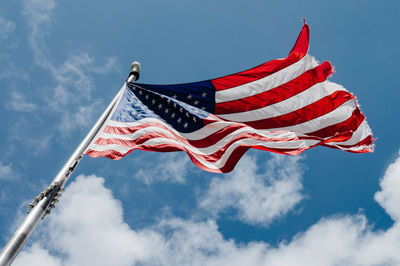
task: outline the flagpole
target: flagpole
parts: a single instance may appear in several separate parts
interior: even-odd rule
[[[82,158],[83,155],[90,143],[104,124],[123,91],[125,86],[123,86],[91,129],[65,164],[58,173],[49,187],[39,194],[30,205],[30,208],[27,216],[3,249],[0,254],[0,266],[9,266],[14,260],[18,253],[34,230],[40,220],[50,213],[61,194],[68,179]],[[138,80],[140,73],[140,64],[137,62],[132,62],[130,72],[126,81],[131,82]]]

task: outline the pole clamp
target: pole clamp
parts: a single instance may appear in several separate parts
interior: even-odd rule
[[[29,214],[32,209],[42,200],[55,190],[55,194],[56,193],[51,203],[50,203],[43,216],[42,219],[47,215],[51,214],[51,210],[55,208],[55,204],[58,203],[59,199],[62,195],[61,191],[65,190],[57,183],[59,182],[55,182],[38,194],[29,205],[29,208],[27,212]]]

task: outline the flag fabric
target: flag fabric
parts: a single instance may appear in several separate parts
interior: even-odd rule
[[[185,151],[196,165],[205,170],[218,173],[231,171],[243,154],[250,148],[265,150],[283,154],[296,155],[306,150],[319,145],[357,153],[373,152],[373,140],[371,130],[358,106],[355,96],[339,85],[327,80],[334,70],[329,62],[320,63],[308,54],[309,44],[309,27],[305,22],[294,46],[287,58],[273,60],[248,70],[219,78],[199,82],[169,85],[155,85],[136,83],[127,83],[119,95],[119,99],[104,125],[87,149],[86,154],[92,157],[104,156],[113,159],[119,159],[135,149],[164,152],[177,151]]]

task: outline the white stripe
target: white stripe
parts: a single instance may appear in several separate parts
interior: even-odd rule
[[[220,130],[221,129],[238,123],[221,121],[213,124],[217,124],[217,127],[212,127],[208,128],[208,132],[205,132],[202,128],[196,131],[189,133],[185,133],[179,132],[169,125],[159,120],[152,121],[160,125],[149,126],[139,129],[132,133],[128,134],[120,134],[101,132],[100,131],[96,138],[111,139],[118,139],[127,140],[136,139],[139,135],[143,135],[152,132],[159,132],[169,134],[173,139],[175,136],[171,134],[173,133],[185,139],[190,140],[199,140],[204,139]],[[256,129],[243,125],[244,127],[236,129],[235,131],[231,132],[228,136],[237,133],[235,132],[240,132],[240,134],[249,133],[254,133],[260,136],[268,138],[294,138],[298,136],[294,132],[286,131],[280,131],[260,130]],[[148,122],[138,123],[135,126],[139,126]],[[162,128],[162,126],[166,127],[167,129]],[[210,124],[206,126],[213,125]]]
[[[171,133],[171,128],[165,129],[161,127],[152,126],[150,127],[146,127],[136,131],[130,134],[116,134],[101,132],[97,135],[98,138],[107,139],[133,140],[138,138],[143,135],[154,132],[164,133],[172,138],[177,139],[177,137]],[[287,131],[275,132],[270,132],[263,130],[257,130],[250,127],[242,127],[230,133],[226,136],[224,138],[231,136],[230,140],[231,139],[236,136],[241,134],[252,133],[256,134],[261,137],[269,138],[274,139],[285,138],[290,139],[298,137],[294,132]],[[179,133],[178,136],[189,141],[194,140],[185,136],[186,135],[190,135],[185,133]],[[194,139],[199,140],[207,138],[210,135],[202,135],[200,139]]]
[[[274,134],[280,134],[280,131],[285,131],[292,132],[298,136],[304,136],[303,134],[316,131],[318,130],[344,121],[351,117],[353,112],[356,107],[354,100],[353,99],[346,102],[336,109],[331,112],[324,115],[303,123],[292,126],[263,130],[253,131],[259,134],[268,133],[276,137],[279,135],[273,135]],[[159,120],[152,118],[148,118],[135,122],[120,122],[111,120],[107,121],[107,125],[115,127],[132,127],[139,126],[143,124],[151,122],[164,125],[176,134],[191,140],[199,140],[220,130],[235,123],[236,122],[219,121],[209,124],[202,128],[192,133],[181,133]]]
[[[313,132],[326,127],[337,124],[346,120],[351,117],[354,110],[356,108],[355,101],[351,99],[340,106],[331,112],[316,118],[303,123],[292,126],[277,128],[268,130],[272,131],[281,130],[286,130],[295,132],[300,134]]]
[[[351,151],[355,152],[360,151],[364,149],[373,149],[374,146],[372,145],[362,145],[349,148],[345,148],[337,145],[330,145],[330,143],[329,143],[325,145],[333,147],[335,147],[341,150],[346,151]]]
[[[200,140],[221,130],[232,125],[239,125],[235,122],[223,121],[216,118],[215,122],[210,123],[201,128],[196,131],[188,133],[182,133],[176,130],[168,124],[165,123],[160,120],[153,118],[146,118],[140,120],[136,122],[123,122],[115,121],[111,120],[107,121],[107,126],[124,128],[129,127],[137,127],[147,123],[153,123],[160,124],[166,127],[174,133],[188,139],[193,140]],[[273,132],[276,131],[281,131],[280,129],[276,130],[258,130],[254,129],[254,132],[266,133],[270,134],[270,137],[277,137],[282,132]]]
[[[328,144],[330,145],[336,145],[334,144],[343,145],[354,145],[365,139],[367,136],[372,135],[372,132],[369,126],[366,121],[366,119],[364,119],[364,120],[359,126],[356,131],[355,130],[351,138],[346,141],[340,142],[332,142]]]
[[[219,120],[217,121],[206,125],[198,130],[190,133],[185,133],[185,137],[189,139],[194,140],[202,139],[206,136],[210,135],[228,126],[233,125],[238,123],[231,122],[227,122]],[[118,127],[134,127],[139,126],[146,123],[154,123],[161,124],[167,127],[176,134],[180,135],[184,134],[177,131],[176,130],[160,120],[153,118],[146,118],[140,120],[136,122],[123,122],[115,121],[111,120],[107,121],[107,126]]]
[[[94,144],[89,148],[98,151],[110,150],[115,150],[126,153],[130,150],[135,149],[140,146],[149,145],[157,145],[166,144],[177,145],[181,146],[185,148],[191,152],[200,155],[208,155],[212,154],[216,152],[225,146],[228,142],[222,143],[216,143],[215,145],[203,148],[197,148],[187,144],[175,139],[171,139],[167,138],[158,137],[156,138],[152,138],[145,142],[139,145],[130,146],[126,146],[118,144],[112,144],[102,145]],[[319,140],[313,140],[307,139],[303,140],[281,141],[272,142],[266,141],[262,141],[249,138],[245,138],[237,141],[235,143],[239,141],[246,140],[250,140],[254,141],[250,144],[257,145],[261,145],[270,148],[274,148],[295,149],[303,147],[312,145],[315,143],[320,142]],[[309,145],[304,144],[309,142]]]
[[[316,67],[318,63],[315,58],[307,54],[302,59],[295,63],[281,70],[261,79],[228,89],[219,91],[216,91],[215,98],[216,103],[231,101],[247,97],[258,94],[279,86],[288,82],[296,78],[305,72],[311,69]]]
[[[215,151],[210,150],[211,146],[207,148],[198,149],[184,144],[179,141],[172,140],[164,138],[155,138],[157,139],[152,139],[142,144],[143,145],[156,145],[168,143],[178,145],[186,148],[198,160],[204,165],[212,169],[218,169],[224,166],[228,157],[233,151],[233,147],[237,147],[244,144],[249,145],[258,145],[273,149],[274,148],[289,148],[296,149],[309,147],[318,143],[318,140],[305,140],[287,141],[269,142],[251,139],[246,139],[240,140],[234,143],[227,149],[225,153],[217,163],[213,163],[207,162],[202,159],[197,157],[195,153],[205,155],[216,152],[222,146],[230,140],[221,140],[220,143],[214,145],[213,150]],[[127,153],[131,149],[137,148],[140,146],[131,147],[129,148],[114,144],[108,145],[92,145],[91,149],[98,151],[115,150],[123,154]],[[342,106],[342,109],[350,109],[346,111],[351,115],[354,108],[355,108],[354,101],[348,101],[346,106]],[[235,131],[236,134],[232,135],[229,139],[241,134],[240,131],[244,132],[245,128]],[[345,150],[351,150],[355,151],[370,147],[368,146],[364,146]],[[364,126],[360,126],[358,130],[362,132]],[[258,132],[256,133],[261,133],[261,130],[253,130]],[[343,121],[347,119],[345,116]],[[329,120],[329,117],[324,119]],[[284,134],[288,132],[281,132]],[[369,129],[368,125],[365,123],[368,128]],[[359,134],[356,131],[355,134]],[[327,144],[331,146],[331,143]]]
[[[262,142],[261,144],[259,140],[249,139],[242,139],[235,142],[230,145],[225,152],[218,161],[214,162],[208,162],[196,156],[195,149],[189,146],[177,141],[169,139],[163,138],[153,138],[142,144],[130,148],[121,146],[116,144],[102,145],[92,145],[91,149],[97,151],[104,151],[113,150],[118,152],[122,154],[125,154],[131,150],[139,147],[144,145],[151,146],[157,146],[161,144],[167,144],[176,145],[180,146],[184,148],[193,155],[196,159],[209,168],[214,169],[218,169],[223,167],[231,154],[237,147],[245,145],[256,145],[263,146],[267,148],[273,148],[280,149],[278,148],[293,149],[306,148],[316,144],[320,141],[313,140],[309,140],[274,142]],[[197,154],[206,155],[206,154],[197,153]]]
[[[273,128],[266,130],[260,130],[260,132],[268,132],[272,134],[275,131],[288,131],[295,132],[296,135],[300,136],[307,133],[313,132],[331,125],[337,124],[346,120],[351,117],[354,110],[356,108],[355,101],[351,99],[340,106],[331,112],[306,122],[299,124],[291,126],[278,128]],[[237,123],[234,122],[224,121],[218,121],[206,125],[197,131],[190,133],[186,133],[185,137],[192,140],[198,140],[204,138],[203,134],[208,136],[226,127]],[[147,118],[141,120],[137,122],[120,122],[111,120],[107,121],[107,125],[115,127],[134,127],[146,123],[154,122],[155,123],[161,123],[169,128],[176,134],[182,134],[159,120],[152,118]]]
[[[157,132],[162,133],[169,137],[164,137],[152,138],[155,139],[170,139],[179,143],[185,147],[198,154],[204,155],[208,155],[214,153],[225,146],[228,143],[234,139],[234,138],[250,132],[255,133],[261,137],[271,138],[270,142],[279,142],[279,143],[291,141],[299,141],[294,139],[298,137],[292,132],[281,132],[272,136],[265,132],[261,132],[256,130],[249,127],[241,128],[226,136],[217,142],[212,145],[206,147],[200,148],[195,147],[190,144],[183,142],[175,137],[171,132],[165,129],[158,127],[147,127],[137,131],[134,133],[126,135],[110,134],[104,133],[100,133],[98,137],[106,139],[135,140],[148,133]],[[119,144],[120,146],[129,148],[133,146],[128,144],[124,145]],[[274,141],[282,138],[291,139],[293,140]],[[266,140],[257,140],[260,142],[269,142]],[[145,143],[147,143],[151,140],[149,140]],[[108,145],[114,145],[113,143]],[[93,149],[92,147],[89,148]]]
[[[313,103],[337,91],[346,91],[346,89],[339,85],[331,82],[326,81],[321,83],[316,84],[304,91],[287,99],[277,103],[258,109],[244,112],[234,113],[222,115],[217,116],[227,120],[241,122],[247,122],[254,121],[271,118],[289,113],[295,111]]]

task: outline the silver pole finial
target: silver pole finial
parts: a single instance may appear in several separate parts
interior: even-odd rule
[[[135,61],[135,62],[132,63],[130,68],[130,72],[127,79],[127,82],[130,82],[138,80],[140,76],[140,73],[141,67],[140,63]]]

